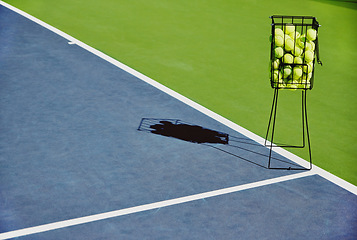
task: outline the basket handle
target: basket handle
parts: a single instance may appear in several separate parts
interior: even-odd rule
[[[317,63],[321,65],[322,66],[323,65],[321,60],[320,59],[319,47],[318,40],[318,36],[316,39],[316,51]],[[318,26],[321,27],[321,25]]]

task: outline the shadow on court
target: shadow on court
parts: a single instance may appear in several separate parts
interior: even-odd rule
[[[187,123],[177,119],[165,119],[143,118],[140,123],[138,130],[148,132],[159,135],[179,139],[185,141],[203,145],[213,148],[262,168],[269,169],[266,165],[269,155],[268,149],[264,146],[248,138],[232,136],[226,133],[217,131],[200,126]],[[301,167],[301,166],[293,162],[276,157],[272,157],[282,168],[286,168],[288,170],[292,167]]]

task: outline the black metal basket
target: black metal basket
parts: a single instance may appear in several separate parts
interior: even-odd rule
[[[322,65],[322,64],[319,58],[318,37],[318,29],[320,26],[315,17],[307,16],[279,16],[275,15],[270,17],[272,19],[271,38],[270,67],[270,80],[272,88],[277,89],[312,89],[314,81],[315,60]]]

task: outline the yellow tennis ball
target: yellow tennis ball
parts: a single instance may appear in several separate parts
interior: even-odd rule
[[[285,33],[288,34],[293,33],[291,32],[295,31],[295,26],[292,24],[286,24],[285,27]]]
[[[312,42],[308,41],[310,42],[306,42],[305,45],[305,51],[313,51],[314,45],[313,47]]]
[[[282,73],[278,70],[274,70],[273,73],[273,79],[276,83],[277,82],[282,79]]]
[[[276,58],[280,58],[283,57],[284,53],[284,51],[282,47],[277,47],[274,49],[274,53]]]
[[[294,60],[294,64],[302,64],[303,62],[302,58],[300,57],[295,57]]]
[[[275,46],[279,46],[280,47],[284,45],[284,38],[282,36],[278,35],[277,34],[274,38],[274,40]]]
[[[294,60],[294,59],[293,55],[292,55],[288,53],[286,54],[285,54],[283,58],[283,62],[286,64],[292,64]]]
[[[290,38],[286,38],[288,39],[285,39],[285,50],[288,51],[292,51],[294,48],[294,44],[295,46],[294,40]]]
[[[294,55],[294,56],[298,57],[302,55],[303,51],[303,49],[299,48],[301,47],[295,46],[293,50],[291,51]]]
[[[306,33],[306,36],[308,40],[313,41],[315,40],[317,35],[317,31],[314,29],[308,29]]]
[[[298,45],[302,48],[305,48],[305,43],[307,40],[305,36],[305,34],[304,34],[300,36],[301,37],[296,40],[296,41]]]
[[[299,67],[294,67],[293,70],[293,74],[292,72],[293,76],[293,79],[299,79],[303,74],[303,72],[301,68]]]
[[[300,34],[298,31],[294,31],[290,33],[289,36],[294,40],[298,39],[298,37],[299,39],[301,35]]]
[[[275,34],[275,36],[279,36],[284,37],[284,33],[282,29],[278,28],[275,28],[274,32]]]
[[[288,65],[284,67],[283,72],[283,78],[287,78],[291,75],[292,71],[292,70],[291,66]]]
[[[274,69],[278,69],[280,64],[280,60],[278,59],[277,59],[273,61],[272,64],[272,68]]]
[[[312,72],[308,73],[303,73],[302,78],[302,80],[309,81],[311,80],[312,76]]]
[[[297,81],[293,80],[293,81],[288,82],[287,87],[291,89],[288,89],[294,91],[297,89],[298,85],[299,85]]]
[[[309,42],[311,46],[311,50],[314,51],[315,49],[315,43],[311,41],[312,42]]]
[[[308,62],[308,64],[307,62],[305,66],[304,64],[302,68],[304,73],[312,73],[313,69],[313,63],[312,62]]]
[[[304,57],[305,62],[310,63],[308,62],[312,62],[314,58],[314,54],[311,50],[307,50],[306,52],[305,50]]]

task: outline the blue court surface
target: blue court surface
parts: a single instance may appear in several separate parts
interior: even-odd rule
[[[0,239],[209,239],[357,239],[357,197],[354,185],[348,189],[329,180],[317,166],[310,171],[300,170],[277,170],[267,169],[269,150],[256,139],[251,138],[168,93],[82,47],[80,42],[70,40],[6,7],[0,6]],[[301,167],[297,163],[283,154],[275,152],[271,163],[276,167]]]

